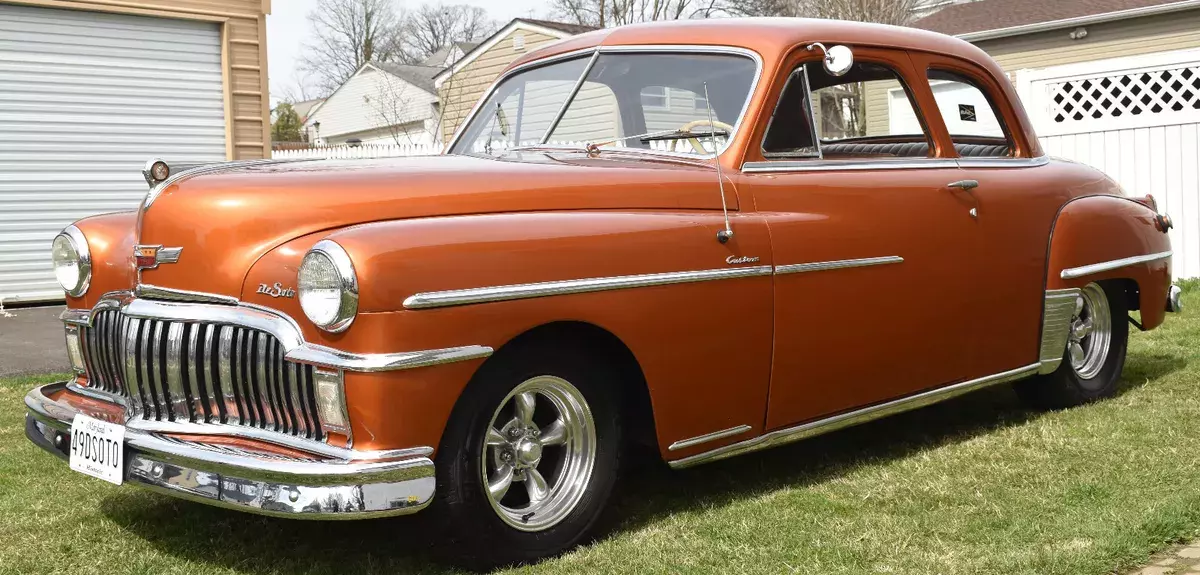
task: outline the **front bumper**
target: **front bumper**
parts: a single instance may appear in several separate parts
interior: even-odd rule
[[[267,515],[305,519],[356,519],[409,514],[423,509],[431,502],[435,488],[434,464],[428,457],[403,450],[380,453],[362,453],[363,458],[338,458],[323,454],[285,454],[276,449],[253,450],[253,441],[236,445],[198,441],[194,434],[178,435],[157,431],[142,430],[126,426],[124,482],[178,497],[223,507]],[[26,396],[26,435],[36,446],[67,460],[72,420],[77,413],[96,416],[67,402],[52,399],[68,392],[65,381],[33,389]]]

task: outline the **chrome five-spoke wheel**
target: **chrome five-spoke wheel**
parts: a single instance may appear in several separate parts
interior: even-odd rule
[[[597,443],[595,426],[590,408],[580,391],[564,378],[546,375],[531,378],[521,383],[508,394],[494,412],[485,436],[481,468],[488,498],[494,510],[505,523],[521,531],[540,531],[556,525],[575,508],[588,487],[596,457]]]
[[[1089,380],[1095,377],[1105,365],[1109,351],[1112,331],[1111,327],[1112,317],[1108,298],[1099,284],[1091,283],[1084,288],[1076,302],[1068,338],[1068,354],[1072,368],[1081,379]]]

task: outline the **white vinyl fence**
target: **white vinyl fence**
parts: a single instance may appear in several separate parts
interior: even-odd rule
[[[1170,233],[1173,251],[1173,274],[1180,278],[1200,277],[1200,50],[1184,50],[1017,72],[1017,86],[1047,154],[1077,161],[1102,170],[1119,183],[1130,196],[1154,195],[1162,211],[1171,215],[1176,227]]]
[[[427,144],[399,145],[385,144],[383,145],[340,146],[330,146],[291,150],[275,150],[272,154],[272,159],[352,159],[420,156],[439,155],[443,147],[439,144]]]

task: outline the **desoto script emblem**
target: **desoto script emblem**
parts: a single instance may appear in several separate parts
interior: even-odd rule
[[[274,285],[260,284],[257,290],[257,293],[267,295],[274,298],[295,298],[295,290],[292,288],[285,288],[281,283],[277,282]]]
[[[737,264],[752,263],[757,263],[760,259],[759,257],[743,256],[732,256],[732,255],[726,258],[726,263],[732,265]]]

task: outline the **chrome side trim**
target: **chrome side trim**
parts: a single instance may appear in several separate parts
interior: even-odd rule
[[[1070,329],[1070,324],[1075,312],[1076,303],[1080,296],[1080,290],[1076,288],[1047,290],[1045,295],[1043,321],[1039,355],[1040,368],[1039,373],[1046,374],[1056,371],[1063,359]]]
[[[770,275],[773,267],[766,265],[761,266],[726,268],[691,271],[580,279],[430,292],[417,293],[405,299],[403,304],[406,309],[422,309],[574,294],[623,289]]]
[[[346,352],[315,344],[306,343],[286,354],[285,359],[291,362],[361,372],[375,372],[416,368],[489,357],[494,352],[492,347],[475,345],[424,351],[383,354],[358,354]]]
[[[691,438],[674,442],[668,447],[668,451],[674,451],[717,440],[741,434],[751,430],[753,428],[748,425],[740,425],[735,427]]]
[[[1043,155],[1038,157],[1030,158],[975,157],[963,158],[961,157],[956,160],[960,168],[1022,168],[1037,167],[1046,165],[1051,161],[1048,156]]]
[[[452,138],[444,148],[446,154],[450,153],[458,144],[467,127],[472,123],[480,112],[483,105],[493,94],[501,83],[513,76],[526,70],[589,54],[642,52],[651,53],[708,53],[733,54],[747,57],[754,61],[756,68],[755,74],[733,130],[727,139],[731,141],[738,132],[746,118],[749,106],[760,86],[764,66],[762,56],[753,50],[732,46],[707,45],[601,45],[581,49],[524,63],[507,71],[494,81],[477,102],[475,106],[461,123]],[[582,76],[584,82],[588,73],[586,70]],[[589,64],[588,71],[592,68]]]
[[[1038,372],[1039,364],[1035,363],[1026,366],[968,381],[954,384],[819,420],[775,431],[750,439],[696,455],[675,460],[669,463],[672,468],[680,469],[711,462],[800,440],[939,402],[982,388],[1031,376]]]
[[[59,316],[66,324],[89,326],[96,313],[102,310],[118,310],[129,318],[231,325],[248,328],[273,335],[284,349],[286,359],[290,361],[349,371],[374,372],[417,368],[486,357],[493,352],[490,347],[474,345],[442,349],[376,354],[356,354],[305,342],[301,329],[292,318],[278,311],[219,295],[187,292],[150,287],[147,293],[176,295],[182,293],[195,298],[188,302],[141,299],[127,292],[113,292],[104,296],[92,310],[66,310]],[[223,354],[228,354],[230,330],[222,330],[219,343]],[[223,373],[221,381],[230,381],[231,374]],[[732,268],[724,271],[743,271],[752,268]],[[157,343],[160,336],[155,335],[152,342]]]
[[[775,266],[775,273],[780,275],[787,274],[840,269],[902,263],[904,259],[899,256],[885,256],[878,257],[806,263]]]
[[[742,169],[743,173],[782,173],[824,171],[900,170],[927,169],[954,169],[959,167],[955,159],[931,158],[932,159],[860,160],[827,160],[821,159],[786,161],[760,161],[744,163]]]
[[[776,173],[822,171],[846,171],[914,169],[961,168],[1023,168],[1043,166],[1049,163],[1050,159],[1046,155],[1034,158],[908,158],[886,159],[848,159],[832,160],[818,159],[806,160],[746,162],[741,170],[745,173]]]
[[[1077,267],[1063,270],[1059,276],[1063,279],[1073,279],[1093,274],[1138,264],[1147,263],[1171,257],[1173,253],[1172,249],[1164,252],[1130,257]]]

